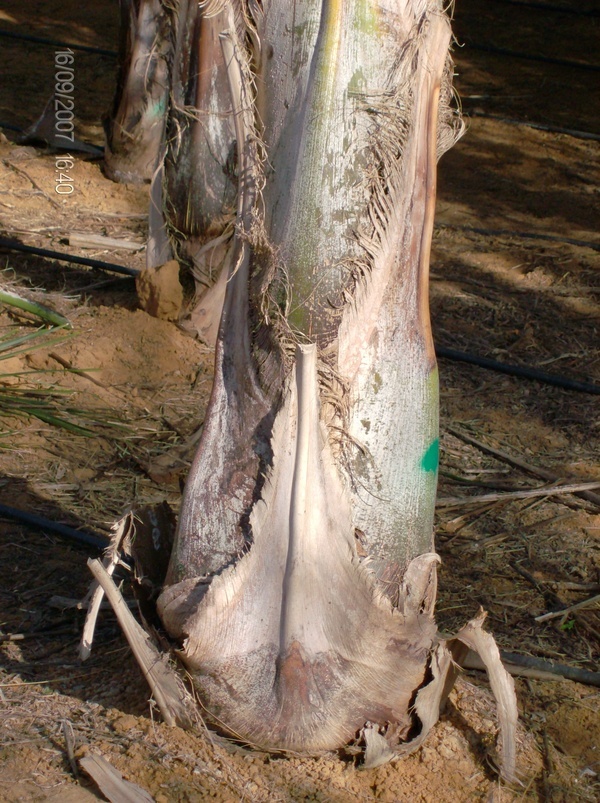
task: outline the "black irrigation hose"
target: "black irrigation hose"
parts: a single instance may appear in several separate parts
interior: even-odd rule
[[[490,45],[474,43],[467,39],[463,52],[467,52],[469,49],[487,52],[494,54],[551,64],[578,69],[584,69],[594,71],[600,71],[600,65],[590,64],[588,63],[550,57],[540,55],[530,54]],[[454,51],[458,56],[460,49]]]
[[[71,43],[63,42],[41,37],[27,35],[0,29],[0,36],[8,38],[36,43],[68,48],[85,52],[115,57],[119,56],[116,51]]]
[[[440,346],[436,346],[436,353],[438,357],[463,362],[510,375],[533,380],[574,391],[593,394],[600,394],[600,385],[572,380],[568,378],[547,373],[533,367],[512,365],[499,362],[495,360]]]
[[[135,277],[139,275],[139,270],[115,264],[93,259],[71,255],[61,252],[29,246],[23,244],[17,241],[0,237],[0,247],[31,254],[54,260],[69,262],[95,268],[98,268],[129,276]]]
[[[23,134],[25,130],[20,127],[11,124],[7,124],[2,122],[0,122],[0,128],[12,131]]]
[[[5,517],[9,517],[29,526],[44,530],[50,531],[62,537],[79,543],[88,546],[92,546],[100,550],[104,550],[109,544],[109,539],[83,531],[76,530],[72,528],[31,513],[5,505],[0,504],[0,516]]]

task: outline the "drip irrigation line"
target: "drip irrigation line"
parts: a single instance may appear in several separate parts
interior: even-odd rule
[[[0,123],[0,128],[7,130],[13,131],[19,133],[24,133],[24,129],[20,127],[14,125],[1,122]]]
[[[81,51],[114,57],[119,56],[116,51],[54,40],[46,38],[22,34],[15,32],[0,29],[0,36],[7,38],[31,42],[33,43],[50,45],[58,47],[63,47]]]
[[[15,144],[24,145],[32,143],[42,143],[43,145],[55,150],[75,152],[85,154],[93,158],[99,158],[103,157],[105,151],[104,147],[97,146],[76,138],[71,142],[69,146],[59,144],[54,140],[46,140],[43,135],[38,136],[34,133],[32,134],[20,127],[10,124],[0,122],[0,129],[13,131],[22,135]]]
[[[0,516],[10,518],[32,527],[53,532],[53,533],[62,537],[79,543],[88,546],[92,546],[100,550],[104,550],[110,543],[108,538],[104,538],[84,531],[80,531],[62,524],[28,512],[8,506],[0,504]]]
[[[556,242],[566,243],[583,247],[587,247],[600,252],[600,244],[589,241],[580,240],[572,238],[539,233],[515,231],[507,229],[491,229],[462,225],[446,224],[442,223],[435,226],[438,229],[445,229],[457,231],[464,231],[493,236],[507,236]]]
[[[557,126],[550,124],[545,124],[505,117],[474,109],[464,112],[472,117],[478,117],[495,120],[507,124],[525,126],[539,130],[568,135],[577,138],[596,141],[600,141],[600,134]]]
[[[594,71],[600,71],[600,65],[590,64],[589,63],[525,53],[518,51],[514,51],[510,49],[483,44],[477,44],[467,39],[465,44],[464,51],[469,49],[492,53],[493,54],[552,64],[562,66],[579,69],[584,69]]]
[[[7,248],[11,250],[18,251],[35,255],[50,259],[67,262],[110,271],[128,276],[137,277],[140,271],[137,269],[93,259],[71,255],[61,252],[29,246],[23,244],[17,241],[0,237],[0,248]]]
[[[536,10],[552,11],[558,13],[574,15],[595,17],[600,16],[600,11],[594,10],[584,10],[571,8],[563,5],[544,3],[536,3],[525,0],[495,0],[495,2],[519,6]]]
[[[600,394],[600,385],[572,380],[566,377],[546,373],[532,367],[507,364],[488,358],[436,345],[436,353],[438,357],[456,361],[463,362],[509,375],[533,380],[574,391],[593,394]]]

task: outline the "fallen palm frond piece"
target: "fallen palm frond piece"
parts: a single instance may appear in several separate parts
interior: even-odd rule
[[[98,433],[93,429],[86,425],[87,421],[94,424],[102,423],[111,427],[122,427],[117,421],[99,421],[98,414],[75,406],[65,405],[64,401],[72,393],[67,390],[56,388],[20,388],[11,387],[6,390],[0,387],[0,415],[30,418],[35,418],[43,422],[69,431],[74,434],[86,437],[95,437]]]
[[[7,333],[0,338],[0,360],[10,359],[21,354],[28,354],[46,345],[49,337],[65,327],[59,326],[49,328],[41,327],[32,331],[14,335]],[[61,342],[71,336],[65,335],[57,341]]]
[[[104,596],[104,590],[101,584],[96,580],[82,604],[87,606],[88,611],[84,625],[79,651],[81,661],[87,660],[91,652],[98,614],[102,605]],[[113,525],[111,541],[105,553],[103,567],[107,575],[111,577],[120,561],[120,553],[124,539],[129,537],[133,523],[131,515],[126,515]]]
[[[545,614],[535,617],[535,621],[542,622],[556,618],[565,617],[570,613],[581,609],[589,607],[599,602],[600,602],[600,595],[596,595],[588,599],[572,605],[558,611],[549,612]]]
[[[133,653],[149,685],[157,704],[166,723],[171,726],[176,725],[185,728],[193,727],[199,720],[198,715],[193,713],[192,697],[185,690],[174,668],[170,666],[150,640],[149,636],[133,616],[116,585],[100,561],[89,559],[88,565],[109,601]]]
[[[600,488],[600,482],[584,482],[559,485],[554,485],[517,491],[484,494],[470,497],[450,497],[437,499],[436,508],[450,508],[473,504],[479,504],[491,502],[555,496],[567,493],[575,493]]]
[[[190,728],[197,726],[201,721],[191,697],[184,687],[176,671],[165,656],[161,655],[150,639],[149,635],[135,619],[121,593],[111,578],[118,564],[125,565],[124,560],[133,558],[137,577],[141,585],[146,587],[151,583],[153,574],[152,559],[146,561],[143,569],[139,564],[140,553],[143,560],[143,546],[146,542],[145,535],[150,536],[154,558],[159,561],[161,553],[161,539],[166,541],[165,547],[170,548],[168,523],[164,521],[169,516],[168,506],[158,505],[151,508],[146,508],[137,515],[131,512],[122,517],[113,527],[113,533],[110,545],[105,554],[104,561],[89,559],[88,565],[95,579],[89,594],[89,605],[80,648],[80,657],[84,660],[90,655],[98,612],[105,594],[111,606],[148,683],[166,724]],[[138,549],[133,553],[133,543]],[[149,533],[145,527],[150,524]]]
[[[101,248],[114,250],[139,251],[145,249],[146,244],[131,240],[119,239],[93,233],[81,232],[74,232],[69,235],[69,245],[81,248],[90,248],[94,249]]]
[[[504,451],[484,443],[476,439],[472,436],[455,428],[449,427],[446,431],[466,443],[475,447],[480,451],[493,457],[507,464],[520,469],[528,473],[546,480],[550,482],[556,482],[561,478],[556,473],[545,468],[532,465],[521,458],[510,454]],[[600,494],[593,493],[592,491],[584,490],[575,493],[579,496],[600,506]]]
[[[79,760],[82,769],[92,778],[106,798],[112,803],[154,803],[151,795],[138,785],[124,779],[119,771],[102,756],[96,753],[91,753]]]
[[[32,381],[32,377],[40,377],[44,372],[34,370],[11,373],[0,373],[0,417],[34,418],[46,423],[85,437],[96,437],[100,429],[124,433],[129,431],[128,427],[111,412],[87,409],[67,403],[74,391],[55,385],[48,387]],[[52,314],[57,325],[48,328],[41,327],[31,332],[14,334],[10,332],[0,337],[0,361],[28,354],[51,343],[56,344],[71,336],[67,334],[57,340],[54,336],[70,325],[64,317],[36,303],[19,299],[38,314]]]

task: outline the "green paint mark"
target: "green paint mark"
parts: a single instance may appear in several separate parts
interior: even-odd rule
[[[436,438],[430,445],[421,460],[421,467],[424,471],[433,472],[437,471],[439,460],[439,438]]]

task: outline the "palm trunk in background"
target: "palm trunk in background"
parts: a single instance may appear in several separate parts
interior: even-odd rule
[[[154,174],[163,138],[169,91],[169,64],[172,48],[170,10],[161,0],[120,0],[121,21],[117,89],[111,113],[105,124],[107,142],[105,150],[104,168],[108,177],[116,181],[138,183],[149,182]]]
[[[240,11],[235,14],[231,2],[222,2],[215,10],[208,4],[179,0],[175,21],[176,31],[168,122],[166,132],[163,191],[163,204],[169,232],[179,259],[190,266],[196,283],[196,296],[190,307],[188,327],[214,347],[226,287],[227,269],[221,270],[230,257],[237,196],[237,163],[235,132],[227,73],[219,37],[220,32],[230,27],[236,28],[242,37],[243,21]]]

